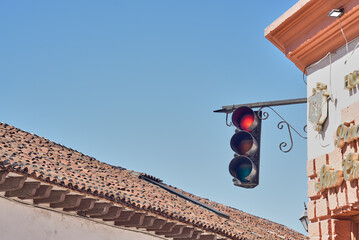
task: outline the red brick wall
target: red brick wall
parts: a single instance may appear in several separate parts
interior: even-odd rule
[[[350,240],[352,224],[351,217],[359,214],[359,203],[358,180],[349,181],[345,181],[339,186],[320,192],[315,191],[314,185],[318,181],[318,177],[320,169],[324,164],[328,164],[336,170],[342,170],[342,161],[349,153],[359,152],[358,145],[359,140],[358,140],[351,144],[347,144],[341,149],[337,148],[332,152],[323,155],[307,161],[307,174],[309,178],[308,183],[308,193],[309,201],[307,206],[308,216],[310,222],[308,229],[310,240]],[[355,124],[359,124],[359,102],[358,102],[342,110],[342,122],[349,122],[354,120]],[[334,141],[334,133],[327,133],[329,134],[333,134],[333,143]]]

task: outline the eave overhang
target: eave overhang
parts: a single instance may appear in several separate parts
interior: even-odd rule
[[[0,197],[5,198],[16,198],[18,202],[32,204],[35,206],[43,205],[43,209],[56,209],[56,212],[64,212],[88,219],[91,218],[99,221],[103,220],[108,225],[118,226],[123,229],[130,228],[137,228],[138,232],[142,231],[146,233],[150,231],[155,235],[161,236],[161,238],[172,239],[226,240],[231,239],[242,239],[235,236],[222,236],[215,233],[209,229],[209,231],[176,220],[168,218],[154,212],[150,212],[127,203],[123,203],[114,199],[98,196],[62,186],[57,185],[56,183],[34,177],[23,172],[18,172],[10,167],[6,168],[0,166]]]
[[[344,8],[344,15],[340,17],[341,25],[346,37],[349,42],[359,36],[359,0],[301,0],[274,22],[270,26],[265,29],[265,37],[270,41],[288,57],[301,71],[305,72],[306,67],[316,62],[327,55],[329,52],[333,52],[345,44],[345,40],[340,29],[339,19],[328,17],[328,13],[333,9]]]

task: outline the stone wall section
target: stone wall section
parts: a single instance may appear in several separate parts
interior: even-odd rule
[[[307,161],[308,191],[308,195],[309,201],[307,205],[307,211],[310,222],[308,229],[309,236],[311,240],[351,240],[352,216],[359,215],[359,193],[358,180],[345,181],[339,186],[333,188],[327,189],[322,192],[315,191],[315,183],[318,182],[318,178],[321,167],[325,164],[329,165],[336,170],[342,170],[342,160],[350,153],[359,152],[359,139],[345,145],[342,149],[338,148],[331,152]],[[342,110],[341,117],[342,123],[347,122],[351,122],[354,120],[353,124],[359,124],[359,102],[357,102]],[[333,134],[333,142],[335,133],[326,133]]]

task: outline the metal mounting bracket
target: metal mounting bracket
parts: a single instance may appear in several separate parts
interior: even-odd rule
[[[291,125],[276,111],[271,106],[289,105],[307,103],[307,98],[298,98],[296,99],[291,99],[275,101],[260,102],[234,105],[223,106],[222,109],[216,110],[213,112],[220,113],[226,113],[226,125],[230,127],[232,123],[228,123],[228,115],[238,108],[242,106],[246,106],[252,108],[259,108],[258,113],[258,117],[262,119],[262,120],[266,120],[269,116],[268,112],[263,111],[264,108],[268,108],[272,110],[282,121],[277,124],[277,128],[282,130],[286,124],[288,132],[290,139],[290,143],[289,148],[287,143],[283,141],[280,143],[279,148],[282,152],[287,153],[291,151],[293,147],[293,140],[291,130],[292,130],[300,137],[307,140],[307,137],[302,135]],[[307,134],[307,125],[303,126],[303,131]]]

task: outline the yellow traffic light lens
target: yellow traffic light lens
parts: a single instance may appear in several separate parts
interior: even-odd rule
[[[256,141],[253,136],[249,132],[245,131],[242,130],[234,134],[231,139],[230,144],[232,150],[240,155],[249,156],[253,156],[257,151],[257,147],[258,145]]]
[[[248,155],[248,153],[251,149],[253,145],[253,140],[251,139],[244,139],[238,143],[237,150],[238,152],[237,153],[241,155]]]

